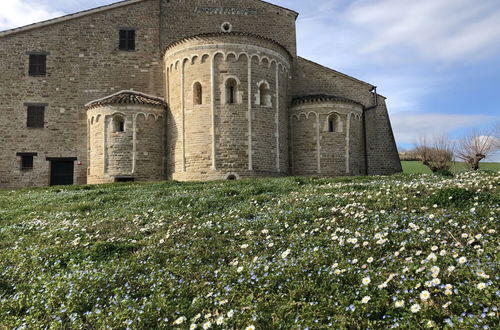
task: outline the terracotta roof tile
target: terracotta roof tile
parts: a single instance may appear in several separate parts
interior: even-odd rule
[[[125,90],[90,102],[85,105],[86,108],[89,109],[107,105],[122,104],[143,104],[157,106],[166,108],[167,106],[166,102],[163,99],[138,92],[129,90]]]

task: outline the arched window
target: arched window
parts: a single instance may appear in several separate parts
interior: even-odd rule
[[[123,117],[119,116],[115,116],[113,119],[112,125],[113,127],[113,132],[124,132],[125,130],[125,120]]]
[[[328,118],[327,127],[327,131],[330,132],[342,132],[342,124],[340,120],[340,117],[336,114],[331,114]]]
[[[233,104],[237,102],[237,83],[235,79],[231,78],[226,81],[226,103],[229,104]]]
[[[272,106],[271,99],[270,89],[268,84],[266,82],[262,82],[259,87],[260,103],[261,106],[270,107]]]
[[[200,82],[196,82],[193,86],[193,104],[196,105],[201,105],[203,102],[202,86]]]

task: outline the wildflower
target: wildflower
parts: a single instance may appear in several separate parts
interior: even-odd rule
[[[248,244],[244,244],[239,247],[242,249],[247,249],[249,245]]]
[[[249,326],[248,326],[244,329],[247,330],[255,330],[255,326],[251,325]]]
[[[443,310],[444,309],[448,308],[449,306],[450,304],[451,306],[451,302],[448,302],[442,305]]]
[[[430,298],[430,294],[429,291],[425,290],[421,292],[420,295],[420,299],[424,301],[429,299]]]
[[[405,304],[403,300],[397,300],[395,303],[395,307],[398,308],[400,308],[404,306]]]
[[[370,277],[366,277],[362,279],[362,283],[363,285],[367,285],[371,283],[371,281]]]
[[[227,314],[228,319],[229,318],[232,318],[234,315],[234,310],[230,310]]]
[[[360,301],[365,304],[369,302],[371,299],[371,297],[370,296],[366,296]]]
[[[281,256],[283,259],[286,259],[291,252],[291,251],[292,250],[288,249],[282,253]]]
[[[213,324],[209,321],[205,322],[203,325],[203,329],[205,329],[205,330],[210,328],[212,325]]]
[[[186,317],[182,316],[180,317],[173,322],[173,324],[178,325],[179,325],[185,322],[186,321]]]
[[[421,309],[420,305],[419,304],[415,304],[411,306],[410,309],[412,313],[416,313],[420,311]]]
[[[460,257],[458,260],[459,264],[465,264],[467,261],[466,257]]]
[[[369,257],[367,260],[368,263],[372,263],[374,260],[374,258],[373,257]]]
[[[486,288],[486,284],[482,282],[477,284],[477,289],[482,290]]]
[[[221,316],[216,319],[216,324],[219,325],[223,324],[224,323],[224,319],[223,316]]]
[[[193,323],[193,324],[190,325],[190,330],[193,330],[197,328],[197,325]]]
[[[240,273],[243,271],[244,268],[245,267],[241,266],[237,268],[237,272]]]

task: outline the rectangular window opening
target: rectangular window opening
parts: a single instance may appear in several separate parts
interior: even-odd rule
[[[44,106],[34,105],[29,105],[27,108],[27,127],[30,128],[43,128],[44,126],[44,114],[45,108]]]
[[[29,57],[29,75],[32,76],[45,76],[46,74],[46,62],[47,56],[44,54],[30,54]]]
[[[135,178],[131,177],[115,177],[114,183],[115,181],[115,183],[124,182],[134,182],[135,180]]]
[[[18,154],[16,155],[20,157],[20,169],[23,171],[28,171],[33,170],[34,165],[34,156],[37,156],[37,153],[29,153],[24,152],[20,153],[16,153]]]
[[[119,48],[120,50],[129,51],[134,51],[135,49],[135,30],[131,29],[121,29],[119,32]]]

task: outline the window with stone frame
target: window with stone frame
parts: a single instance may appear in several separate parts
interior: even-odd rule
[[[135,29],[120,29],[119,32],[119,49],[123,51],[135,51],[136,47],[136,39],[135,41],[136,36]]]
[[[46,65],[47,55],[45,54],[29,54],[29,75],[32,76],[46,76]]]
[[[41,105],[27,105],[27,127],[30,128],[44,128],[44,120],[45,106]]]
[[[193,104],[196,105],[201,105],[203,102],[203,97],[202,86],[200,82],[195,82],[193,86]]]
[[[226,82],[226,104],[232,104],[237,103],[237,81],[233,78],[229,78]]]
[[[118,115],[113,118],[112,125],[112,131],[116,133],[125,132],[125,119],[121,116]]]
[[[342,123],[339,115],[334,113],[334,114],[329,115],[327,123],[327,129],[325,129],[329,132],[342,132]]]
[[[269,84],[266,82],[262,82],[259,87],[259,91],[260,105],[264,107],[272,107],[272,96],[271,96]]]
[[[20,158],[20,169],[23,171],[29,171],[33,170],[34,166],[34,156],[37,156],[37,153],[17,153],[17,157],[18,155]]]

